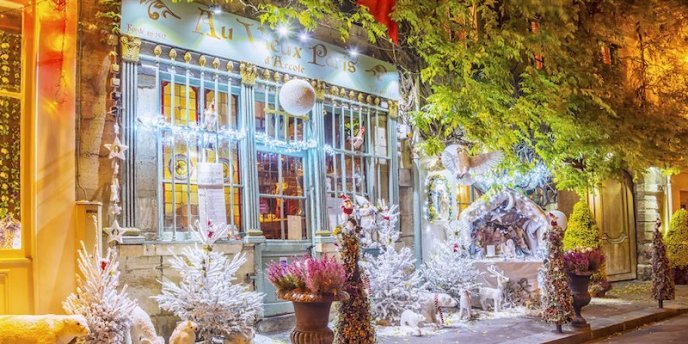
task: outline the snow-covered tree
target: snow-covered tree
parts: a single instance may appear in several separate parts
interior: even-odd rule
[[[120,273],[117,252],[109,247],[105,256],[96,248],[93,255],[89,254],[83,242],[81,242],[78,265],[82,275],[77,274],[77,287],[76,292],[69,295],[63,303],[64,310],[69,314],[81,315],[85,317],[91,333],[82,340],[86,343],[126,344],[131,320],[130,317],[137,303],[130,299],[127,294],[125,285],[118,291]]]
[[[371,254],[366,254],[361,264],[368,278],[371,311],[374,318],[397,323],[402,312],[407,309],[419,311],[420,307],[419,299],[423,284],[422,276],[415,268],[415,258],[410,248],[404,247],[397,249],[395,245],[400,236],[397,224],[399,216],[396,205],[388,206],[383,202],[379,202],[377,207],[375,227],[378,235],[375,247],[379,247],[379,254],[375,256]]]
[[[453,241],[449,241],[436,247],[436,251],[428,262],[424,264],[422,271],[430,289],[437,292],[444,292],[459,300],[462,289],[470,290],[480,286],[479,277],[483,274],[477,270],[473,265],[473,261],[467,255],[467,253],[458,242]]]
[[[180,273],[181,279],[178,284],[168,280],[163,282],[161,294],[154,297],[158,302],[161,309],[170,311],[183,320],[191,320],[199,325],[199,337],[206,343],[210,343],[214,337],[220,338],[238,334],[249,334],[253,332],[252,325],[262,313],[262,302],[263,294],[251,291],[244,285],[233,283],[236,279],[235,274],[246,261],[245,254],[236,254],[230,261],[224,254],[213,251],[213,243],[227,234],[227,226],[215,226],[211,223],[206,226],[197,226],[196,237],[202,243],[202,247],[185,248],[180,256],[175,254],[170,265]]]
[[[542,288],[541,301],[542,299],[542,315],[544,321],[555,324],[559,332],[561,332],[561,326],[566,323],[572,320],[574,315],[572,295],[568,285],[568,277],[565,272],[562,248],[562,244],[563,230],[554,221],[551,228],[545,234],[548,250],[548,255],[540,272],[540,284]]]

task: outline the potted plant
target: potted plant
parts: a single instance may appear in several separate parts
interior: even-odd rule
[[[276,287],[278,297],[293,303],[296,320],[296,325],[290,336],[293,344],[332,344],[334,337],[334,333],[328,326],[329,315],[332,302],[346,300],[350,296],[343,290],[346,278],[344,266],[333,258],[326,258],[319,259],[307,257],[295,260],[288,264],[277,262],[270,264],[267,269],[268,280]]]
[[[604,256],[600,249],[582,248],[579,247],[564,253],[564,267],[569,276],[569,286],[572,292],[575,316],[572,322],[572,326],[581,328],[589,326],[586,321],[581,315],[581,308],[589,304],[591,296],[588,290],[590,278],[599,268],[604,262]]]

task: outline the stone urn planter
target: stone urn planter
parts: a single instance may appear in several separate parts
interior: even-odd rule
[[[571,324],[576,328],[586,328],[590,326],[585,319],[581,316],[581,309],[585,306],[589,304],[591,300],[591,296],[588,289],[592,272],[579,274],[569,273],[569,286],[572,293],[575,316]]]
[[[342,292],[336,295],[322,295],[299,292],[300,291],[292,291],[283,293],[278,292],[278,298],[293,302],[296,321],[295,327],[290,336],[292,344],[331,344],[334,339],[334,333],[328,326],[330,309],[332,302],[348,300],[349,296],[346,292]]]

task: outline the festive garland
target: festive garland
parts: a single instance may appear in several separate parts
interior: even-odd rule
[[[0,189],[3,193],[0,197],[0,219],[9,216],[20,218],[20,155],[21,125],[22,121],[21,110],[21,100],[2,96],[0,101]],[[0,89],[15,92],[19,91],[21,68],[21,35],[0,31]]]
[[[454,202],[454,198],[448,179],[443,175],[438,173],[430,176],[426,179],[425,186],[425,217],[427,221],[446,220],[450,220],[454,218],[454,210],[452,204]],[[440,218],[440,209],[437,209],[435,204],[431,201],[435,192],[438,192],[438,185],[443,185],[447,193],[446,198],[447,196],[448,215],[446,219]]]

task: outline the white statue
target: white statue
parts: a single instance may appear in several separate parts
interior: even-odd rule
[[[414,312],[410,310],[404,310],[401,315],[400,320],[400,326],[407,326],[418,329],[418,335],[421,335],[421,329],[420,327],[425,320],[425,317],[422,315]]]
[[[511,239],[509,239],[504,242],[500,244],[500,250],[504,258],[514,258],[516,255],[516,249],[514,241]]]
[[[494,311],[498,312],[502,311],[504,300],[504,291],[506,284],[510,279],[504,275],[503,272],[499,272],[495,266],[491,264],[487,269],[491,274],[497,278],[497,288],[481,287],[479,289],[479,294],[481,307],[483,310],[487,310],[487,300],[489,299],[493,300],[494,306]]]
[[[461,289],[459,293],[460,294],[459,311],[459,319],[463,319],[466,314],[469,321],[472,315],[471,305],[472,301],[470,292],[466,289]]]

